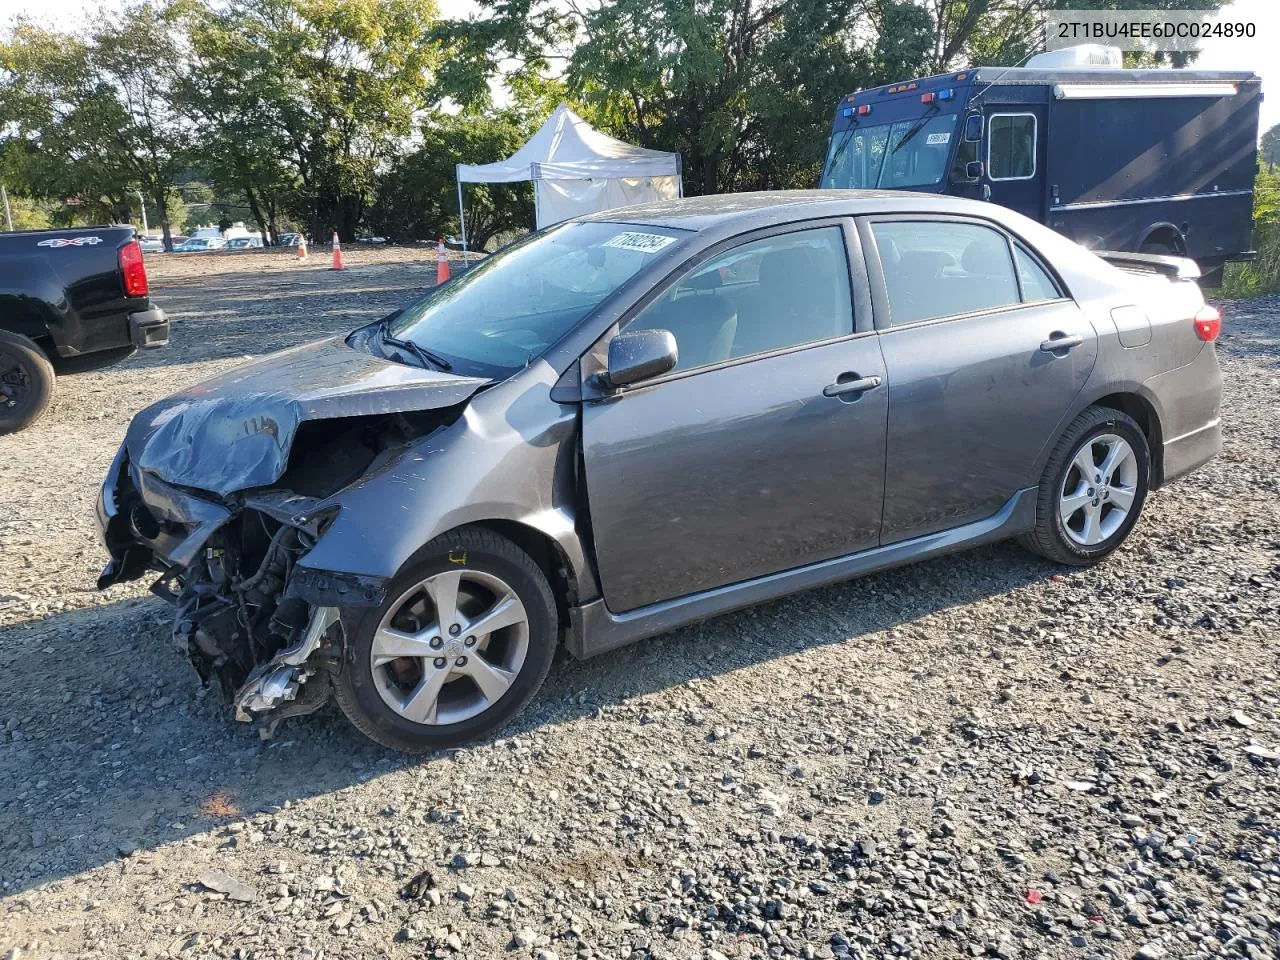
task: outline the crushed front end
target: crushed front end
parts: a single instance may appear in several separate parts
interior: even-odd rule
[[[329,696],[329,670],[339,665],[343,644],[340,608],[325,601],[340,597],[348,604],[376,604],[382,601],[381,585],[371,581],[344,583],[342,592],[310,573],[299,576],[298,560],[312,548],[334,514],[317,508],[321,500],[277,489],[216,499],[178,489],[131,467],[127,450],[122,447],[98,501],[98,517],[112,558],[97,581],[100,589],[159,570],[151,590],[176,605],[172,637],[206,685],[215,685],[240,721],[260,722],[264,735],[269,735],[282,718],[316,711]]]
[[[175,604],[173,638],[207,685],[216,685],[241,721],[260,721],[267,736],[283,717],[314,711],[328,698],[332,673],[341,667],[344,644],[342,610],[383,602],[385,578],[308,567],[302,563],[341,512],[344,495],[408,448],[459,417],[469,397],[487,381],[394,364],[333,339],[297,348],[191,387],[137,414],[112,464],[96,505],[102,536],[111,558],[98,580],[99,589],[158,572],[152,591]]]

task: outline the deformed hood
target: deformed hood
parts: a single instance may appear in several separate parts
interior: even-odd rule
[[[340,336],[279,352],[187,388],[143,410],[133,420],[125,437],[131,464],[171,484],[225,494],[277,482],[287,466],[289,448],[300,424],[306,421],[436,409],[463,402],[490,380],[466,377],[392,362],[348,346]]]

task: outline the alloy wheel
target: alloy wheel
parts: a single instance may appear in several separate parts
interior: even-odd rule
[[[1102,434],[1087,439],[1076,452],[1065,475],[1059,495],[1059,513],[1065,533],[1075,543],[1082,546],[1095,546],[1105,541],[1118,531],[1128,516],[1137,494],[1138,478],[1138,461],[1133,449],[1126,440],[1116,434]]]
[[[527,612],[514,589],[497,576],[476,570],[450,570],[430,576],[401,595],[378,624],[370,649],[370,665],[375,686],[384,702],[401,717],[425,725],[447,725],[467,720],[489,709],[506,693],[519,674],[528,653],[530,630]]]

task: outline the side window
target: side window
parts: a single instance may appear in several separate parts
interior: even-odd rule
[[[669,329],[679,345],[677,370],[686,370],[782,348],[851,334],[854,328],[847,258],[841,228],[832,226],[789,233],[746,242],[698,265],[629,323],[627,329]]]
[[[1056,284],[1043,268],[1021,244],[1015,244],[1015,260],[1021,287],[1023,303],[1057,299],[1061,294]]]
[[[1032,114],[996,114],[989,117],[987,172],[990,180],[1012,180],[1033,178],[1035,174],[1036,139],[1036,117]]]
[[[886,282],[892,326],[1016,304],[1021,301],[1008,241],[1001,232],[982,225],[949,221],[872,222],[871,226]]]

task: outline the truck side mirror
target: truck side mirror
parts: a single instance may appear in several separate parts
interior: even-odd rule
[[[966,164],[965,173],[968,180],[980,180],[984,174],[984,165],[982,161],[971,161]]]
[[[980,114],[970,114],[966,117],[963,132],[963,140],[966,142],[977,142],[981,140],[983,129],[983,116]]]

